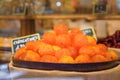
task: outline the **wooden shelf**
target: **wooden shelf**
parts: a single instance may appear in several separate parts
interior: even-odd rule
[[[35,33],[35,20],[46,19],[80,19],[95,20],[120,20],[120,15],[100,15],[86,14],[70,14],[66,15],[62,14],[55,14],[57,15],[53,14],[55,15],[26,15],[28,16],[22,15],[0,15],[0,19],[8,19],[6,20],[10,19],[15,20],[20,20],[21,27],[20,30],[20,36],[22,36],[30,34]]]
[[[56,14],[54,15],[31,15],[27,16],[23,15],[0,15],[0,19],[84,19],[95,20],[99,19],[108,20],[106,19],[111,20],[120,20],[120,15],[94,15],[90,14],[92,15],[88,14],[70,14],[66,15],[62,14]]]
[[[26,19],[26,16],[24,15],[0,15],[0,19]]]

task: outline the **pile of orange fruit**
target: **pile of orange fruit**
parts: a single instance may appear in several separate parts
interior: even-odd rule
[[[61,24],[57,24],[53,27],[53,31],[45,32],[40,40],[34,41],[30,41],[26,43],[24,47],[19,48],[14,55],[14,59],[19,60],[29,61],[38,62],[42,62],[59,63],[87,63],[102,62],[116,60],[118,59],[118,55],[113,51],[109,50],[108,49],[104,44],[97,44],[97,42],[95,38],[91,36],[84,35],[82,31],[80,29],[76,28],[75,28],[68,30],[68,26]]]

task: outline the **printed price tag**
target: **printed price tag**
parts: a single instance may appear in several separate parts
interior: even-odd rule
[[[85,35],[92,36],[97,40],[95,32],[93,28],[91,27],[86,27],[88,28],[83,28],[82,30]]]
[[[37,33],[35,34],[29,35],[21,37],[15,38],[12,40],[12,54],[13,54],[21,47],[25,46],[26,42],[31,41],[36,41],[40,39],[40,37],[39,33]]]

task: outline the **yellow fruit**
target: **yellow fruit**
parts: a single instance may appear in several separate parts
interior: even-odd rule
[[[53,48],[56,52],[57,51],[61,49],[59,46],[55,46],[54,44]]]
[[[59,63],[74,63],[74,61],[72,57],[70,56],[64,56],[60,58]]]

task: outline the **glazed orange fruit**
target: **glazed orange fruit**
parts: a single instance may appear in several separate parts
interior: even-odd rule
[[[92,57],[93,62],[103,62],[108,61],[107,58],[102,55],[98,54]]]
[[[22,48],[18,49],[14,55],[14,58],[18,60],[35,61],[47,62],[58,63],[89,63],[100,62],[116,60],[120,57],[113,51],[108,50],[108,47],[103,44],[97,44],[97,40],[93,37],[92,36],[88,36],[84,35],[82,31],[81,30],[77,28],[71,29],[68,32],[68,26],[67,26],[63,24],[58,24],[54,26],[54,30],[50,32],[45,32],[41,38],[40,40],[34,41],[28,41],[25,45],[25,47],[20,47]]]
[[[59,59],[58,63],[74,63],[74,59],[70,56],[63,56]]]
[[[97,45],[101,51],[105,52],[108,51],[107,45],[106,47],[104,44],[97,44]]]
[[[111,60],[116,60],[120,57],[117,55],[118,54],[113,51],[108,51],[108,55],[110,56]]]
[[[37,51],[37,49],[35,45],[36,45],[36,42],[34,41],[30,41],[25,44],[26,45],[26,49],[30,50]]]
[[[40,60],[42,62],[50,62],[54,63],[58,62],[58,60],[55,56],[51,55],[43,55]]]
[[[90,46],[84,46],[79,49],[79,54],[83,54],[88,55],[91,57],[95,55],[97,53],[95,53],[93,48]]]
[[[68,32],[68,26],[67,26],[63,24],[57,24],[54,26],[54,30],[57,35],[62,34],[67,34]]]
[[[40,60],[40,55],[37,53],[31,50],[27,50],[26,54],[25,52],[24,60],[27,61],[32,61],[39,62]]]
[[[41,45],[39,47],[38,52],[41,56],[49,54],[47,55],[54,55],[55,52],[54,51],[53,46],[45,43],[41,43]]]
[[[69,33],[69,34],[72,40],[77,34],[79,34],[83,35],[83,32],[78,28],[72,28]]]
[[[77,34],[74,38],[72,43],[73,47],[75,47],[77,49],[81,48],[83,46],[87,45],[88,43],[87,37],[85,35]]]
[[[26,53],[26,48],[24,47],[22,47],[18,49],[14,55],[14,58],[20,60],[23,58],[20,58],[22,55]]]
[[[88,45],[96,45],[97,42],[95,38],[91,36],[86,36],[88,40]]]
[[[65,48],[63,48],[55,52],[55,56],[59,59],[64,56],[71,56],[71,54],[69,50]]]
[[[43,41],[46,43],[53,45],[55,44],[56,35],[55,32],[45,32],[42,37]]]
[[[67,48],[69,51],[72,58],[74,59],[78,56],[78,52],[77,51],[74,47],[71,46]]]
[[[67,34],[60,34],[62,35],[58,35],[56,38],[56,42],[55,43],[56,45],[61,47],[64,48],[71,46],[71,40],[69,35]]]
[[[92,62],[90,58],[90,56],[84,54],[80,54],[82,55],[77,56],[75,60],[75,63],[88,63]]]

